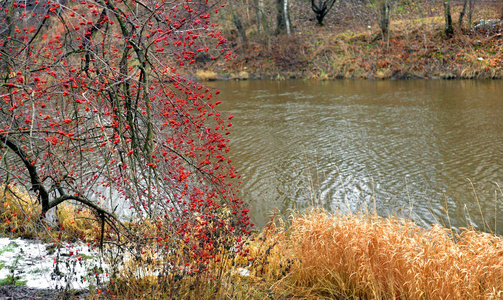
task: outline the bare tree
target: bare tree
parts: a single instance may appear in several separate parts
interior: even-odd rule
[[[458,21],[458,25],[461,29],[463,24],[463,19],[466,13],[466,11],[467,5],[469,0],[464,0],[463,3],[462,9],[459,16]]]
[[[317,21],[319,26],[323,26],[323,20],[324,18],[332,8],[336,2],[336,0],[311,0],[311,7],[316,16]]]
[[[380,3],[380,27],[382,34],[383,41],[384,40],[388,40],[389,38],[389,34],[390,16],[391,4],[391,0],[381,0]]]
[[[236,28],[241,39],[242,43],[246,44],[247,40],[246,31],[239,13],[233,3],[234,2],[230,2],[230,9],[232,22]]]
[[[446,36],[451,37],[454,32],[450,7],[450,0],[445,0],[444,3],[444,12],[445,26],[444,31],[446,35]]]
[[[463,20],[467,12],[467,8],[468,10],[468,28],[471,28],[472,24],[472,18],[473,12],[474,0],[464,0],[463,3],[462,9],[459,16],[458,21],[458,22],[460,29],[463,25]],[[502,14],[503,16],[503,11]]]
[[[286,33],[290,35],[291,26],[289,10],[288,0],[276,0],[276,19],[277,23],[276,34],[279,34]]]

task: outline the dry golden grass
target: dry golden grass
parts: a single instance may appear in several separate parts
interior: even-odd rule
[[[58,206],[55,210],[57,214],[56,221],[52,224],[41,218],[41,207],[34,197],[24,190],[17,187],[1,185],[0,188],[0,232],[10,237],[20,237],[34,239],[40,239],[53,242],[82,240],[80,241],[87,241],[98,240],[100,234],[95,217],[90,211],[68,203],[64,203]]]
[[[181,261],[178,254],[182,251],[187,251],[182,245],[169,251],[160,251],[153,245],[142,247],[141,254],[133,256],[124,257],[121,264],[115,264],[119,267],[106,291],[109,295],[119,299],[263,299],[265,295],[262,286],[261,278],[253,276],[242,276],[239,271],[239,266],[248,262],[248,258],[237,258],[231,250],[222,248],[220,251],[222,260],[206,265],[207,270],[199,269],[187,266],[197,265],[196,258],[192,262]]]
[[[274,247],[267,259],[269,272],[268,279],[278,291],[298,296],[311,297],[375,299],[498,299],[503,297],[503,238],[467,229],[458,234],[438,226],[423,230],[410,221],[364,216],[351,216],[329,215],[322,211],[314,210],[308,214],[293,216],[291,224],[287,230],[276,228],[278,232],[273,240],[266,242]]]
[[[185,273],[177,278],[172,274],[164,277],[154,276],[152,271],[166,263],[166,259],[155,258],[155,251],[146,251],[141,260],[129,260],[111,287],[112,294],[119,298],[140,298],[147,295],[153,298],[215,299],[287,299],[291,298],[328,299],[499,299],[503,297],[503,238],[469,229],[457,233],[438,226],[424,229],[407,220],[387,219],[366,215],[332,215],[320,210],[313,210],[306,214],[292,216],[289,226],[281,220],[269,224],[247,244],[248,251],[255,259],[251,261],[246,257],[229,258],[209,267],[209,272]],[[243,269],[250,271],[250,275],[242,276]],[[229,250],[222,249],[222,257]]]
[[[321,210],[314,209],[308,213],[293,215],[288,225],[280,220],[269,224],[246,245],[247,251],[253,259],[234,255],[233,250],[222,248],[220,256],[223,260],[209,264],[207,272],[193,268],[182,270],[187,261],[176,261],[178,251],[188,251],[166,241],[173,249],[160,255],[154,243],[151,249],[143,248],[140,256],[123,260],[109,287],[109,294],[121,299],[142,298],[225,299],[306,298],[359,299],[503,299],[503,237],[468,229],[458,233],[439,226],[424,229],[407,220],[390,218],[386,219],[368,215],[331,215]],[[40,221],[39,208],[34,199],[20,189],[2,187],[0,191],[0,217],[4,220],[0,224],[2,231],[11,235],[29,236],[33,233],[38,238],[43,235],[52,241],[78,237],[82,239],[98,239],[94,217],[89,213],[76,211],[76,207],[69,205],[58,208],[59,226],[51,230],[45,222]],[[242,276],[243,269],[250,271],[250,275]],[[183,268],[173,273],[169,268]],[[140,226],[147,230],[151,226]]]
[[[83,209],[68,203],[64,203],[58,207],[57,211],[58,217],[59,228],[55,231],[63,234],[62,240],[77,240],[89,242],[92,241],[99,241],[101,234],[101,229],[95,215],[87,209]]]
[[[206,70],[198,70],[196,73],[196,77],[201,81],[214,81],[218,79],[216,73],[212,71]]]
[[[0,225],[0,232],[7,235],[16,236],[31,237],[32,233],[41,230],[40,223],[38,222],[40,209],[35,200],[25,191],[16,187],[1,185],[0,188],[0,216],[1,220]]]

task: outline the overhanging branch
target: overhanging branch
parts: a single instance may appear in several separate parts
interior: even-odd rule
[[[42,206],[42,214],[47,212],[49,204],[49,195],[47,191],[43,185],[38,175],[37,170],[35,165],[35,161],[32,160],[27,153],[12,141],[8,139],[6,135],[0,137],[0,144],[6,146],[12,150],[21,160],[29,173],[31,183],[33,191],[38,191],[38,199]]]

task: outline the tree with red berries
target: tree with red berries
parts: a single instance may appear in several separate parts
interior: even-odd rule
[[[215,108],[218,91],[207,88],[178,74],[177,67],[194,63],[198,55],[208,52],[228,58],[232,54],[224,48],[226,41],[210,18],[222,5],[204,0],[179,1],[151,0],[1,0],[0,20],[0,185],[24,187],[39,201],[42,217],[62,203],[67,202],[90,209],[102,226],[101,242],[110,238],[118,245],[137,240],[138,245],[151,242],[160,249],[169,249],[175,243],[180,251],[201,265],[220,260],[214,249],[234,247],[239,250],[252,225],[241,200],[236,197],[235,186],[239,177],[226,154],[229,150],[227,135],[231,116],[222,116]],[[120,222],[126,218],[153,229],[141,234]],[[114,229],[107,233],[105,227]]]

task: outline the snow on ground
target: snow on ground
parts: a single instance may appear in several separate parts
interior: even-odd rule
[[[78,245],[64,244],[59,250],[52,245],[31,240],[0,238],[0,285],[4,283],[14,276],[16,284],[24,284],[29,287],[35,288],[54,289],[84,289],[107,280],[106,266],[100,258],[98,249],[93,249],[86,245]]]

